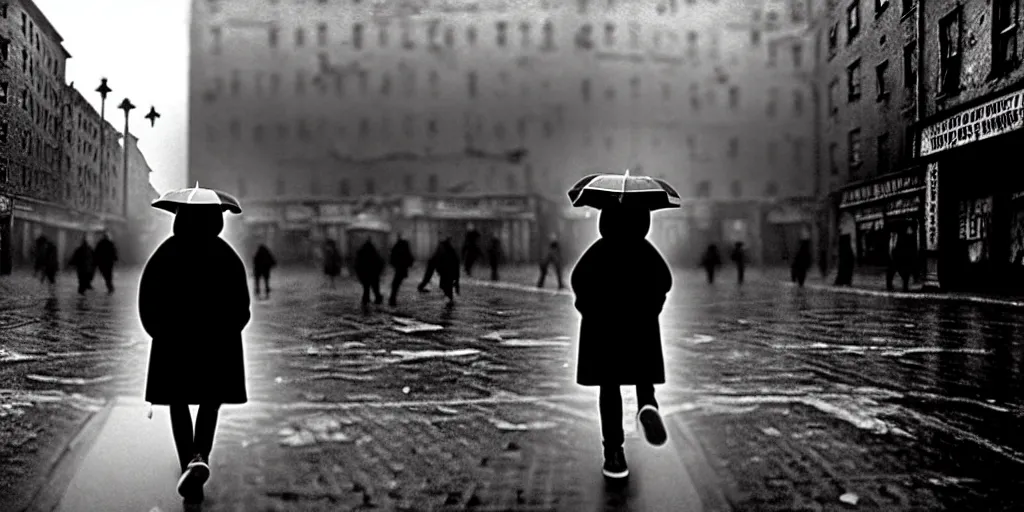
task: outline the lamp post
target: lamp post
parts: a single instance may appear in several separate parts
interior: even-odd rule
[[[127,224],[128,218],[128,157],[129,135],[129,115],[131,110],[135,108],[128,98],[123,99],[118,108],[124,111],[125,117],[124,139],[123,158],[123,165],[122,172],[124,177],[123,182],[123,189],[122,193],[123,199],[123,208],[125,221]]]
[[[101,197],[105,197],[107,186],[105,178],[105,105],[107,96],[112,90],[107,84],[107,78],[101,78],[101,85],[95,90],[101,94],[101,114],[100,137],[100,159]],[[105,209],[101,203],[101,210]]]
[[[154,106],[151,106],[151,110],[149,112],[145,117],[147,119],[151,121],[151,127],[155,126],[155,120],[162,116],[156,111]]]

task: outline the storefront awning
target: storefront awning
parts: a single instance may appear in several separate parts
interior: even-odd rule
[[[834,193],[839,196],[839,209],[846,209],[858,206],[909,194],[923,192],[925,188],[924,173],[922,168],[917,167],[895,174],[889,174],[868,180],[854,183],[842,188]]]

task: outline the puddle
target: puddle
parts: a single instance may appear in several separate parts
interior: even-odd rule
[[[27,379],[39,382],[52,383],[67,385],[88,385],[109,382],[115,378],[110,375],[106,375],[89,379],[77,377],[62,377],[42,375],[30,374],[26,376]]]
[[[715,340],[715,338],[709,335],[699,334],[694,334],[681,337],[680,340],[687,343],[696,344],[704,344],[709,343]]]
[[[342,431],[343,422],[336,417],[324,415],[318,415],[303,419],[290,426],[281,429],[278,433],[282,445],[293,447],[301,447],[314,445],[320,443],[342,443],[355,442],[354,438]],[[345,424],[352,424],[348,420]]]
[[[397,350],[390,351],[391,355],[397,356],[401,359],[393,360],[391,362],[402,362],[434,358],[454,358],[480,354],[482,351],[475,349],[460,349],[456,350],[425,350],[419,351]]]
[[[507,337],[513,337],[519,334],[518,331],[512,330],[499,330],[480,336],[481,340],[491,341],[495,341],[499,342],[503,340]]]
[[[0,363],[19,362],[39,359],[39,356],[27,355],[23,354],[0,347]]]
[[[400,324],[391,328],[401,333],[408,334],[422,332],[435,332],[443,330],[443,326],[425,323],[412,319],[400,317],[392,317],[395,323]]]
[[[500,430],[507,431],[523,431],[544,430],[554,428],[558,426],[557,423],[549,421],[538,421],[523,423],[513,423],[494,418],[488,418],[490,423]]]
[[[953,353],[969,355],[990,355],[994,351],[982,349],[959,349],[936,347],[917,347],[913,348],[885,351],[880,355],[894,357],[900,357],[911,354],[926,353]]]
[[[542,340],[520,339],[510,339],[508,340],[503,340],[499,343],[504,346],[515,347],[520,347],[524,348],[529,347],[564,347],[569,346],[570,343],[566,341],[556,340]]]

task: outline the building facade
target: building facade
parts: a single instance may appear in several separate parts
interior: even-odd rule
[[[1024,69],[1020,64],[1021,47],[1019,1],[994,0],[988,3],[940,1],[923,5],[924,49],[921,60],[925,116],[919,125],[918,158],[927,171],[926,245],[930,283],[945,289],[1017,291],[1024,283],[1024,179],[1004,166],[1016,159],[1015,150],[1024,138]]]
[[[915,159],[914,128],[921,115],[919,57],[920,40],[918,4],[914,1],[866,0],[825,0],[818,26],[819,86],[823,100],[818,113],[821,130],[818,165],[823,179],[823,192],[830,198],[828,215],[833,259],[840,244],[847,244],[853,249],[858,267],[885,267],[898,236],[910,232],[922,247],[924,240],[925,172]]]
[[[189,180],[235,192],[249,205],[294,204],[313,210],[348,211],[366,195],[393,202],[409,196],[425,201],[453,201],[474,195],[466,184],[520,198],[535,209],[527,260],[538,256],[551,231],[564,237],[573,232],[590,234],[567,245],[583,246],[597,234],[584,213],[568,211],[565,190],[588,173],[625,171],[665,178],[687,197],[688,207],[657,216],[651,235],[671,259],[690,264],[705,243],[747,240],[756,261],[767,252],[761,242],[768,210],[787,199],[812,196],[813,143],[810,68],[807,2],[774,0],[629,2],[479,1],[419,2],[414,9],[402,3],[281,1],[255,11],[247,2],[194,2],[191,32]],[[313,227],[324,222],[313,218],[294,235],[313,239],[327,235]],[[504,235],[518,229],[492,215],[488,227]],[[781,227],[773,244],[784,244],[792,231]],[[284,238],[272,243],[277,250],[295,246]],[[445,169],[434,162],[458,162]],[[410,162],[399,167],[381,162]]]

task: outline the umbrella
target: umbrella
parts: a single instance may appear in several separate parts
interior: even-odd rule
[[[223,211],[229,211],[235,214],[240,214],[241,210],[238,200],[228,193],[219,190],[200,188],[197,181],[195,187],[176,190],[168,192],[152,203],[153,207],[175,213],[181,205],[220,205]]]
[[[613,174],[592,174],[581,179],[568,191],[568,196],[574,207],[588,206],[600,209],[613,205],[630,205],[642,207],[652,211],[661,209],[681,207],[680,195],[674,188],[663,180],[646,176],[630,176],[628,169],[623,175]]]

